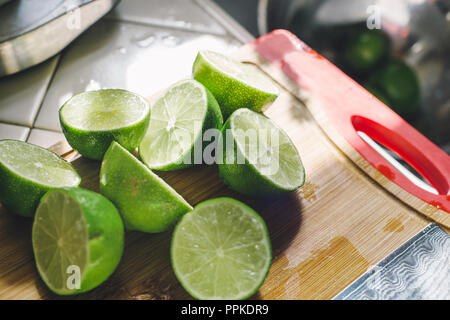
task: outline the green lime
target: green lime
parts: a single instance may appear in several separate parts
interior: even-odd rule
[[[401,61],[395,60],[390,62],[372,76],[369,80],[369,84],[373,87],[379,90],[379,92],[385,96],[390,103],[389,106],[400,115],[406,118],[414,117],[420,109],[420,87],[419,82],[415,73],[407,64]]]
[[[228,198],[219,198],[206,201],[196,206],[194,210],[183,217],[176,227],[172,237],[171,250],[171,262],[176,276],[184,288],[194,297],[198,299],[244,299],[253,295],[263,283],[269,271],[272,259],[270,238],[267,228],[262,218],[253,210],[244,204],[236,200]]]
[[[200,51],[198,54],[193,66],[193,70],[194,78],[210,90],[218,102],[221,108],[223,116],[226,119],[236,110],[240,108],[248,108],[258,112],[262,111],[272,102],[276,99],[279,94],[279,90],[272,80],[255,66],[251,64],[242,63],[224,55],[210,51]]]
[[[60,121],[63,132],[69,144],[81,154],[86,157],[97,160],[101,160],[112,141],[116,141],[129,151],[133,151],[137,147],[144,136],[147,129],[150,117],[150,107],[148,102],[142,97],[134,93],[125,90],[115,89],[104,89],[104,90],[85,92],[75,95],[62,106],[59,112]]]
[[[174,170],[193,165],[196,151],[202,154],[203,134],[207,129],[215,128],[220,129],[223,121],[220,109],[213,95],[201,84],[194,80],[185,80],[177,83],[166,90],[163,95],[152,104],[150,122],[147,132],[139,147],[139,154],[144,163],[151,169],[164,170]]]
[[[130,153],[114,141],[106,153],[101,167],[100,176],[100,192],[110,199],[118,208],[127,229],[153,233],[165,231],[175,224],[180,217],[192,209],[192,208],[181,196],[159,177]]]
[[[8,209],[17,214],[24,216],[33,216],[41,198],[47,191],[53,188],[68,187],[74,187],[79,185],[81,181],[80,177],[70,163],[69,163],[54,153],[48,150],[32,144],[15,140],[0,140],[0,202]]]
[[[38,271],[46,285],[54,292],[61,295],[69,295],[83,292],[93,289],[105,281],[114,271],[119,263],[122,256],[124,244],[124,227],[118,211],[110,201],[101,195],[91,191],[79,188],[54,189],[45,194],[38,207],[32,229],[32,242],[35,259]]]
[[[360,32],[345,45],[345,49],[343,57],[345,65],[356,72],[361,73],[369,71],[382,61],[389,53],[389,38],[380,30],[366,30],[361,32]]]
[[[224,125],[219,143],[219,151],[217,158],[220,176],[229,187],[244,194],[256,196],[273,195],[289,192],[297,189],[303,185],[305,180],[305,171],[296,147],[285,132],[272,121],[263,115],[247,109],[239,109],[232,114]]]
[[[379,100],[385,104],[385,105],[390,106],[391,104],[391,103],[384,93],[376,87],[373,86],[369,84],[368,84],[366,85],[365,86],[366,90],[367,90],[374,96]]]

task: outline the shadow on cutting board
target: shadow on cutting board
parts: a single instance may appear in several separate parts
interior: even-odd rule
[[[75,296],[61,297],[51,293],[43,284],[35,271],[34,274],[40,297],[55,299],[192,299],[177,281],[170,264],[170,235],[171,231],[159,234],[148,234],[132,231],[126,233],[124,255],[116,271],[107,281],[97,288],[89,292]],[[189,202],[193,205],[208,199],[218,197],[230,197],[235,198],[247,204],[261,214],[267,224],[272,242],[274,262],[279,258],[297,234],[301,224],[301,210],[302,206],[300,198],[296,192],[281,197],[258,199],[245,197],[227,188],[221,181],[218,176],[217,166],[195,166],[195,167],[179,171],[157,173]],[[98,191],[99,181],[98,175],[100,166],[98,162],[80,158],[72,163],[83,178],[81,186],[94,191]],[[31,246],[28,253],[32,258]],[[251,298],[258,299],[258,293]],[[14,282],[8,285],[14,286]],[[31,261],[27,262],[34,265]]]

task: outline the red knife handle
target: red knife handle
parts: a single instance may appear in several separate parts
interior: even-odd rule
[[[261,55],[276,65],[301,88],[309,93],[319,104],[327,116],[328,120],[355,150],[368,162],[387,178],[414,196],[446,212],[450,212],[450,157],[438,147],[416,130],[389,108],[327,60],[310,48],[291,33],[285,30],[276,30],[251,43],[255,50]],[[374,140],[394,151],[419,172],[436,190],[438,194],[427,191],[415,184],[398,170],[359,136],[357,131],[362,131]]]

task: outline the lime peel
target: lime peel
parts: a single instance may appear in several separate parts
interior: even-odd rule
[[[224,119],[226,119],[236,110],[240,108],[247,108],[259,112],[263,111],[279,96],[279,89],[272,80],[254,65],[240,62],[221,54],[210,51],[200,51],[197,56],[193,66],[193,72],[194,78],[208,88],[217,100],[221,108]]]
[[[144,136],[149,124],[150,114],[150,107],[148,102],[142,97],[134,93],[125,90],[117,89],[105,89],[101,90],[85,92],[77,94],[67,101],[61,108],[59,112],[59,116],[62,130],[69,144],[81,154],[86,157],[97,160],[101,160],[112,141],[116,141],[126,148],[127,150],[132,151],[137,147]]]
[[[167,230],[174,225],[177,220],[183,215],[193,208],[177,192],[130,153],[117,143],[113,142],[105,155],[100,172],[100,191],[116,205],[120,212],[127,228],[151,233],[162,232]]]
[[[46,192],[52,188],[67,187],[74,187],[79,185],[82,180],[71,164],[53,152],[38,146],[18,140],[0,140],[0,202],[13,212],[20,215],[27,216],[33,216],[36,208],[41,198]]]

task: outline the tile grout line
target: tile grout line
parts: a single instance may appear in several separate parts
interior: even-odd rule
[[[166,25],[162,24],[145,22],[141,21],[131,20],[122,18],[114,17],[104,17],[105,20],[107,20],[111,21],[115,23],[126,23],[131,24],[156,28],[161,28],[178,31],[182,31],[192,33],[210,35],[222,37],[229,36],[228,30],[226,28],[224,34],[220,33],[216,33],[207,31],[203,31],[194,29],[190,29],[185,27],[181,27],[170,25]]]
[[[209,0],[194,0],[193,2],[205,12],[210,16],[216,20],[222,27],[224,27],[228,34],[245,44],[246,43],[254,41],[255,37],[232,17],[217,4]]]
[[[106,16],[102,19],[117,23],[125,23],[150,27],[160,27],[171,30],[184,31],[189,33],[211,35],[225,38],[232,37],[242,41],[243,38],[248,38],[248,31],[239,26],[243,31],[238,37],[237,31],[242,31],[240,30],[231,30],[222,19],[231,20],[231,18],[223,10],[215,15],[210,12],[216,8],[212,8],[213,4],[207,2],[209,1],[201,1],[193,0],[192,4],[206,13],[212,18],[216,18],[218,25],[224,28],[225,33],[217,33],[192,29],[170,25],[124,19],[119,17],[110,16]],[[23,126],[26,128],[30,128],[26,138],[26,142],[30,138],[31,132],[34,128],[56,133],[60,133],[60,131],[53,129],[35,127],[38,118],[43,108],[43,104],[51,86],[52,85],[57,71],[60,65],[62,52],[60,52],[56,57],[57,61],[55,62],[55,66],[49,80],[35,116],[31,125],[32,126]],[[237,24],[233,19],[233,25]]]
[[[37,110],[36,115],[33,120],[32,124],[28,133],[25,141],[26,141],[30,138],[31,132],[35,127],[35,124],[39,116],[42,109],[42,106],[48,93],[49,89],[53,82],[56,73],[59,67],[61,59],[62,52],[61,52],[53,59],[56,59],[55,66],[48,82],[45,89],[45,92]]]
[[[8,122],[0,121],[0,125],[15,127],[16,127],[22,130],[23,129],[28,130],[27,134],[25,135],[27,136],[26,138],[27,140],[31,130],[30,127],[17,124]],[[19,139],[16,140],[22,140],[21,138]],[[9,139],[11,138],[6,138]],[[15,139],[17,138],[13,138]],[[0,140],[2,140],[1,138]]]
[[[59,131],[52,129],[37,127],[34,127],[29,129],[33,129],[38,130],[45,131],[53,133],[61,133],[62,135],[62,131]]]

